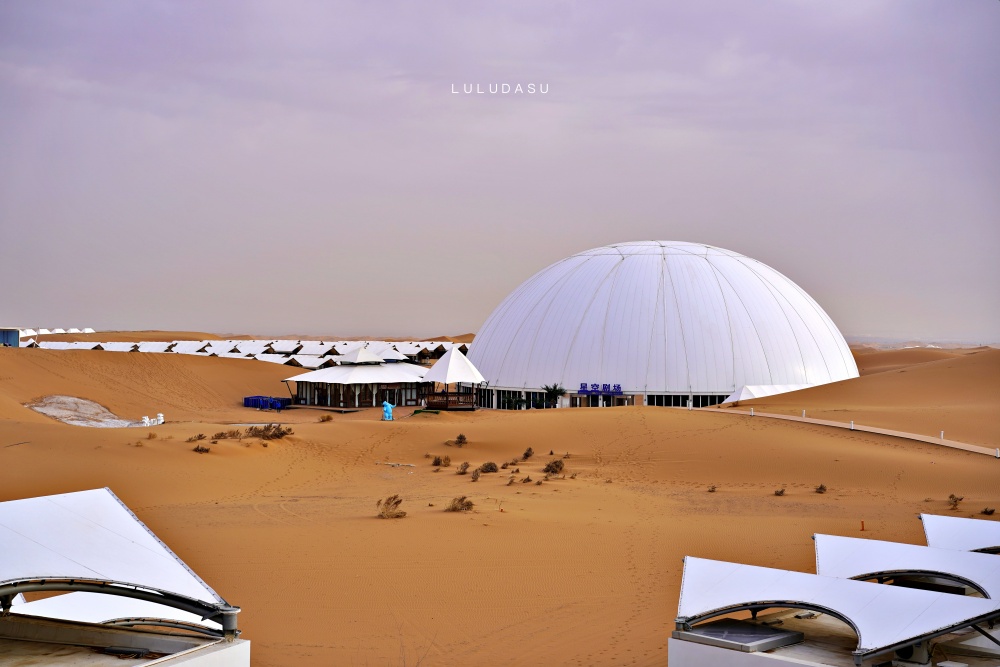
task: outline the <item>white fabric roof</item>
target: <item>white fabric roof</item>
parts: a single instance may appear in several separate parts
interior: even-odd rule
[[[444,384],[461,383],[467,383],[478,384],[486,381],[478,369],[458,349],[453,347],[437,360],[424,376],[424,380],[428,382],[436,382]]]
[[[859,376],[847,342],[821,307],[791,280],[760,262],[731,251],[701,244],[659,241],[614,244],[578,253],[541,270],[513,291],[489,316],[471,345],[469,357],[494,388],[535,388],[554,383],[576,388],[583,382],[620,384],[625,392],[682,392],[728,394],[745,385],[821,384]]]
[[[322,356],[328,353],[334,346],[330,343],[317,341],[301,341],[302,346],[298,354],[310,356]]]
[[[96,332],[93,328],[89,327],[85,327],[84,329],[83,327],[82,333],[87,334],[97,333]]]
[[[108,489],[104,488],[73,493],[10,501],[0,503],[0,543],[4,544],[0,566],[0,585],[26,580],[68,578],[126,583],[182,595],[211,604],[225,602],[171,551]]]
[[[264,353],[255,355],[254,358],[259,361],[281,364],[289,364],[290,358],[288,355]]]
[[[113,620],[127,618],[151,618],[182,621],[196,624],[218,626],[217,622],[210,619],[203,621],[200,616],[174,608],[147,601],[113,595],[83,592],[73,592],[65,594],[20,604],[13,608],[14,613],[90,623],[102,623]]]
[[[993,521],[925,514],[920,514],[928,546],[937,548],[967,551],[990,550],[1000,550],[1000,523]]]
[[[76,342],[48,341],[44,341],[38,344],[41,349],[66,350],[92,350],[98,347],[101,344],[97,342],[84,342],[86,341]]]
[[[136,344],[129,342],[104,342],[98,344],[104,351],[121,352],[131,352],[136,350]]]
[[[343,364],[353,364],[380,363],[384,362],[383,358],[371,352],[367,348],[361,347],[357,347],[339,357],[339,362]]]
[[[858,650],[867,653],[902,643],[994,613],[1000,613],[1000,601],[990,600],[851,580],[691,557],[686,556],[677,617],[687,619],[700,617],[714,611],[756,602],[799,603],[836,612],[851,623],[858,635]]]
[[[302,367],[311,369],[315,369],[334,364],[335,360],[330,357],[324,357],[313,355],[298,354],[294,355],[290,355],[289,359],[293,359]]]
[[[723,401],[725,403],[729,403],[737,401],[754,399],[796,391],[813,386],[806,384],[799,384],[797,385],[751,385],[742,387]]]
[[[817,574],[841,578],[854,578],[877,573],[908,572],[933,572],[956,576],[976,584],[992,599],[1000,601],[1000,558],[990,554],[967,552],[882,541],[816,534],[815,541]]]
[[[334,366],[287,378],[288,381],[339,384],[394,383],[422,382],[424,375],[428,369],[412,364],[400,362],[400,363],[372,365],[352,365]]]
[[[294,340],[276,340],[271,343],[270,347],[274,353],[283,354],[293,354],[298,352],[301,347],[300,341]]]
[[[60,328],[56,328],[51,330],[52,335],[53,334],[65,334],[66,332],[64,329]]]
[[[193,354],[203,352],[208,346],[208,341],[174,341],[173,344],[172,352],[180,354]]]
[[[41,328],[37,331],[38,335],[44,335],[51,334],[50,330],[45,328]]]
[[[218,353],[214,355],[217,357],[222,358],[245,359],[249,359],[248,354],[241,352],[234,352],[232,353]]]
[[[36,331],[32,329],[25,329],[19,331],[19,338],[33,337],[37,335]]]
[[[387,361],[391,360],[402,361],[408,360],[408,357],[395,349],[390,347],[377,352],[378,356]]]
[[[267,342],[255,341],[240,341],[236,346],[238,351],[246,355],[253,356],[264,353],[268,349],[269,345]]]
[[[210,341],[208,345],[204,350],[210,354],[217,355],[233,353],[237,351],[237,346],[233,343],[225,341]]]
[[[83,332],[79,329],[74,327],[72,327],[68,329],[67,328],[66,333],[71,334],[79,334]]]
[[[169,351],[170,347],[174,343],[166,342],[140,342],[138,345],[138,351],[148,353],[164,353]]]

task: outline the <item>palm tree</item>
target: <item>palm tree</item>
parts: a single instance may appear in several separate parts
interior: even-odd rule
[[[543,385],[542,389],[545,395],[546,403],[549,407],[555,407],[559,399],[566,394],[566,390],[557,383],[550,385]]]

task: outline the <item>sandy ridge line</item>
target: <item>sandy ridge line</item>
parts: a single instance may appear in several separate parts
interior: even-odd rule
[[[865,425],[804,417],[754,411],[753,413],[743,410],[727,408],[715,408],[712,412],[735,414],[745,416],[761,417],[812,424],[890,436],[958,449],[975,453],[982,454],[995,458],[1000,459],[1000,448],[992,448],[946,439]],[[682,410],[686,408],[671,408]]]

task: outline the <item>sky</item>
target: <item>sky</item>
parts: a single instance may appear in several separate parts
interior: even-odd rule
[[[356,336],[425,336],[474,332],[507,294],[536,272],[567,255],[610,243],[651,239],[701,242],[744,253],[784,273],[814,297],[847,336],[974,342],[1000,342],[1000,3],[995,0],[701,0],[697,2],[393,1],[218,0],[211,2],[100,0],[86,3],[36,0],[0,3],[0,267],[6,273],[0,299],[0,323],[13,326]],[[508,94],[489,92],[491,84],[511,86]]]

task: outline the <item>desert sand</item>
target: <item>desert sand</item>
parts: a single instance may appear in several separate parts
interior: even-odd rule
[[[188,437],[276,417],[240,407],[240,396],[258,393],[284,395],[282,380],[297,370],[251,361],[152,354],[0,349],[0,500],[108,486],[226,600],[243,607],[241,627],[253,644],[253,665],[663,665],[676,608],[684,554],[812,572],[814,531],[922,544],[920,512],[950,513],[946,499],[951,492],[966,497],[956,515],[978,517],[979,509],[1000,505],[1000,461],[983,456],[890,437],[715,412],[645,407],[433,415],[397,410],[397,422],[381,422],[375,409],[320,421],[318,409],[293,409],[280,416],[295,432],[281,441],[219,440],[206,455],[194,453]],[[948,430],[951,437],[1000,447],[1000,351],[858,351],[863,378],[755,402],[771,411],[807,411],[910,431]],[[68,426],[25,408],[23,404],[53,393],[96,401],[124,419],[163,411],[169,423],[155,428],[101,429]],[[516,483],[506,486],[508,468],[473,481],[454,472],[459,462],[511,461],[531,446],[536,455],[517,464]],[[400,493],[405,519],[376,519],[376,499]],[[564,460],[566,477],[535,484],[546,461]],[[471,513],[445,513],[441,508],[457,495],[469,495],[476,505]],[[452,466],[436,472],[426,454],[451,456]],[[469,438],[464,448],[444,444],[461,432]]]

